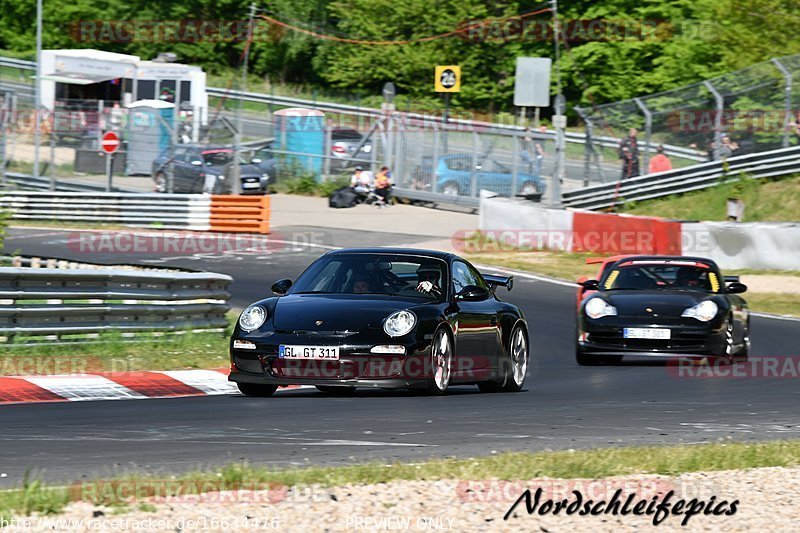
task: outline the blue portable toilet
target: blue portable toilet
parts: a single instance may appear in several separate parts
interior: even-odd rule
[[[317,110],[302,108],[289,108],[280,110],[274,113],[275,121],[275,136],[280,150],[308,155],[286,155],[286,168],[290,169],[296,169],[301,172],[310,172],[319,182],[322,173],[325,137],[325,116],[323,112]]]
[[[149,175],[152,170],[152,162],[171,144],[171,129],[173,122],[174,104],[158,100],[141,100],[128,105],[129,114],[125,137],[127,144],[126,175]]]

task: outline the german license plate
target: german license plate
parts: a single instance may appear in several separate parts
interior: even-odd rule
[[[623,335],[625,339],[650,339],[659,340],[670,339],[671,335],[671,330],[662,328],[624,328]]]
[[[242,184],[243,188],[248,189],[258,188],[260,187],[260,183],[256,182],[245,182]]]
[[[280,345],[278,356],[283,359],[304,360],[339,360],[339,347],[321,346],[289,345]]]

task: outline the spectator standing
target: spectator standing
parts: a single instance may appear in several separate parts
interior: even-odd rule
[[[638,176],[640,173],[640,160],[638,142],[637,136],[638,132],[636,128],[630,128],[629,135],[621,140],[619,147],[619,157],[622,161],[622,179]]]
[[[543,162],[545,155],[545,137],[547,133],[547,127],[543,125],[539,127],[540,137],[534,141],[535,161],[534,175],[541,176],[542,172]]]
[[[788,126],[793,134],[795,140],[795,144],[800,145],[800,111],[797,111],[796,117],[794,121],[789,123]]]
[[[533,133],[530,127],[527,127],[521,140],[520,146],[521,150],[520,154],[520,158],[527,166],[527,173],[531,173],[533,168],[534,163],[535,151],[534,140],[532,135]]]
[[[664,154],[665,150],[663,145],[659,145],[657,149],[657,154],[650,159],[649,164],[649,172],[650,174],[667,171],[672,169],[672,165],[669,157]]]
[[[732,141],[728,135],[723,135],[721,139],[721,143],[719,149],[719,159],[724,160],[736,154],[739,149],[738,143]]]

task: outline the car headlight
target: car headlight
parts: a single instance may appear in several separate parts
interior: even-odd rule
[[[265,322],[267,315],[266,311],[262,306],[254,305],[244,310],[239,319],[239,324],[242,329],[248,331],[252,331],[260,327]]]
[[[587,315],[592,319],[596,319],[607,316],[613,316],[617,315],[617,311],[615,307],[611,305],[601,298],[596,297],[591,299],[585,304],[584,309]]]
[[[681,317],[692,317],[704,322],[707,322],[713,319],[718,313],[718,306],[712,300],[707,300],[688,308],[683,311]]]
[[[417,321],[415,314],[410,311],[402,310],[392,314],[384,321],[384,330],[386,334],[392,337],[396,337],[404,335],[410,332],[414,327]]]
[[[261,179],[265,181],[269,180],[269,176],[268,173],[264,173],[261,175]]]

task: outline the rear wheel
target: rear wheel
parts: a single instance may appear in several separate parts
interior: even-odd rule
[[[451,375],[453,346],[449,335],[445,328],[440,328],[436,333],[431,348],[431,365],[432,375],[428,390],[431,394],[444,394],[449,386]]]
[[[442,193],[447,195],[456,196],[460,194],[459,188],[457,183],[450,181],[442,185],[441,190]]]
[[[743,361],[747,361],[749,356],[751,345],[750,334],[750,330],[749,319],[745,326],[745,328],[742,347],[737,355],[739,359]]]
[[[246,383],[237,383],[237,387],[242,394],[253,397],[268,397],[273,395],[279,386],[275,385],[258,384]]]
[[[356,387],[338,386],[325,386],[319,385],[315,387],[321,392],[328,394],[340,396],[351,396],[356,392]]]
[[[522,388],[527,375],[527,371],[529,360],[528,340],[523,328],[519,326],[514,328],[509,339],[509,345],[507,351],[508,356],[502,364],[501,373],[503,380],[502,382],[484,382],[478,384],[478,388],[483,392],[519,392]]]

